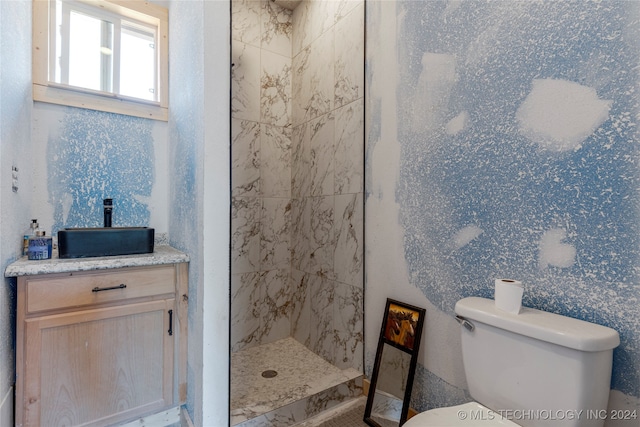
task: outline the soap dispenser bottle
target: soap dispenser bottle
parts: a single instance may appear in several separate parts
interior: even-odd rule
[[[35,237],[38,230],[39,232],[39,225],[36,219],[32,219],[29,229],[26,230],[23,237],[23,244],[22,255],[27,257],[29,249],[29,239]]]

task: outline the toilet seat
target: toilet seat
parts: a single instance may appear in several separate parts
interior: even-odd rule
[[[519,427],[519,425],[505,418],[502,418],[499,413],[492,410],[476,402],[470,402],[464,404],[448,407],[438,408],[430,410],[417,414],[406,422],[402,427],[433,427],[484,426],[489,427],[493,426],[514,427]]]

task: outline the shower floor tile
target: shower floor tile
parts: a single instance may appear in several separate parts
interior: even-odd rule
[[[332,365],[292,338],[286,338],[281,340],[233,353],[231,359],[231,405],[232,425],[269,413],[277,409],[308,398],[361,377],[361,373],[354,369],[342,370]],[[277,376],[270,378],[261,376],[264,371],[277,371]]]

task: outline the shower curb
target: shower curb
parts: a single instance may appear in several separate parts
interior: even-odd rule
[[[288,427],[302,422],[349,400],[362,396],[362,374],[356,377],[319,392],[250,419],[246,419],[246,415],[234,416],[232,414],[231,426],[236,427]]]

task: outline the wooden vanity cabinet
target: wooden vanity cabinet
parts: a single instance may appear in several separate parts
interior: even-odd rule
[[[186,339],[187,289],[186,263],[153,266],[121,268],[108,270],[22,276],[18,278],[16,368],[16,426],[104,426],[158,411],[184,403],[186,396]]]

